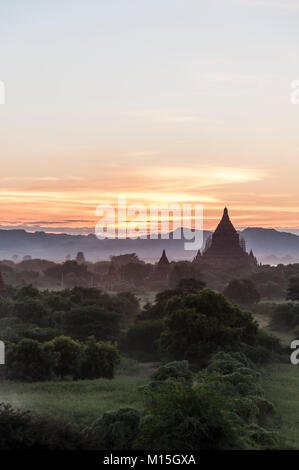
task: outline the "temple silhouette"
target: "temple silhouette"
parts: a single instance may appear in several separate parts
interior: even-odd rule
[[[162,255],[155,268],[154,274],[154,278],[157,280],[162,280],[167,281],[171,270],[170,263],[167,257],[165,249],[164,249],[162,253]]]
[[[193,262],[198,263],[201,265],[207,265],[217,270],[220,269],[235,269],[238,274],[248,274],[255,271],[258,265],[257,261],[251,249],[249,254],[246,250],[245,240],[241,238],[239,234],[234,227],[229,217],[227,208],[225,206],[222,218],[213,234],[207,239],[203,253],[198,252]]]

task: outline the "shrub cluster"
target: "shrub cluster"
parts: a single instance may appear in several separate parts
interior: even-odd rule
[[[110,379],[114,377],[115,369],[119,361],[119,354],[116,345],[109,342],[97,342],[94,337],[90,337],[84,344],[65,336],[59,336],[50,341],[42,343],[31,339],[24,339],[16,344],[12,344],[8,345],[6,362],[7,376],[12,379],[27,381],[40,381],[47,380],[57,377],[61,378],[68,377],[75,379],[93,379],[103,377]]]
[[[276,433],[267,428],[275,414],[274,406],[264,398],[259,372],[254,369],[251,363],[244,354],[220,352],[212,357],[207,368],[194,375],[191,382],[185,380],[186,371],[189,371],[188,379],[192,375],[188,368],[186,361],[169,364],[161,367],[153,376],[154,381],[146,387],[146,402],[145,411],[142,417],[138,436],[134,444],[136,448],[148,449],[173,450],[181,449],[190,450],[245,449],[276,449],[282,446]]]

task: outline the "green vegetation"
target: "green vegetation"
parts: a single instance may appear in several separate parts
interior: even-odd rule
[[[263,396],[260,375],[251,365],[247,358],[241,354],[217,353],[210,361],[209,368],[192,375],[186,362],[168,364],[157,370],[152,379],[118,378],[112,381],[102,379],[90,381],[68,382],[64,381],[27,384],[5,381],[1,384],[0,393],[1,399],[11,404],[14,408],[0,406],[0,428],[10,424],[11,433],[6,433],[5,440],[0,444],[0,448],[52,448],[145,449],[176,450],[181,447],[186,450],[201,449],[266,449],[279,448],[281,441],[278,434],[271,429],[271,421],[275,411],[272,404]],[[54,435],[47,443],[45,435],[49,429]],[[34,410],[29,416],[23,410],[28,408]],[[41,425],[41,434],[37,433]]]
[[[86,425],[90,425],[101,416],[104,412],[108,411],[115,410],[121,407],[133,407],[138,409],[142,409],[144,401],[143,395],[139,388],[143,386],[147,383],[147,379],[143,377],[134,377],[122,376],[111,380],[107,379],[103,379],[75,381],[54,381],[46,382],[26,383],[4,380],[0,381],[0,402],[10,403],[13,407],[29,410],[36,415],[40,415],[47,416],[82,427]]]
[[[277,431],[280,436],[285,442],[286,447],[299,450],[299,402],[298,398],[299,382],[298,366],[294,366],[290,364],[276,364],[267,366],[263,372],[263,385],[266,396],[273,404],[277,411],[279,418],[277,422]]]
[[[0,442],[0,449],[22,445],[26,448],[160,449],[164,450],[191,449],[276,449],[285,447],[283,436],[276,432],[279,418],[271,399],[265,394],[259,368],[274,361],[281,361],[283,352],[278,339],[261,330],[250,312],[230,303],[225,296],[207,288],[198,279],[186,278],[179,281],[177,287],[157,294],[155,300],[141,309],[135,296],[126,292],[111,295],[94,288],[80,287],[57,292],[39,291],[31,286],[11,290],[10,297],[0,300],[0,320],[7,344],[7,377],[19,381],[3,380],[0,384],[0,401],[9,403],[14,407],[0,406],[0,427],[11,421],[17,436],[28,435],[33,437],[16,442],[13,433],[9,434],[6,441]],[[43,429],[39,436],[37,430],[40,425],[61,436],[61,444],[53,438],[47,445]],[[24,416],[23,411],[30,409],[32,414]],[[136,360],[147,361],[142,367]],[[114,378],[117,367],[119,376]]]
[[[238,304],[247,306],[251,306],[259,301],[261,296],[256,288],[252,282],[249,280],[240,279],[242,280],[233,280],[228,283],[223,292],[224,296],[225,296],[230,300]]]
[[[117,346],[109,342],[97,342],[94,337],[90,337],[84,344],[65,336],[59,336],[51,341],[43,343],[30,339],[25,338],[15,344],[8,344],[6,358],[6,372],[8,378],[26,381],[35,381],[48,380],[52,378],[64,378],[69,376],[75,379],[92,379],[104,377],[111,379],[114,377],[116,367],[120,360]]]

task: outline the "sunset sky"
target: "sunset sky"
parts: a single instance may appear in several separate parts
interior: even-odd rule
[[[0,106],[1,172],[0,176],[1,226],[51,231],[92,233],[96,222],[95,209],[98,204],[116,202],[117,195],[126,195],[129,202],[150,203],[196,202],[204,204],[204,229],[214,229],[225,205],[229,207],[231,218],[237,227],[256,226],[283,228],[299,228],[299,105],[290,104],[291,82],[299,78],[299,0],[84,0],[53,0],[47,3],[36,0],[11,0],[0,3],[0,78],[6,86],[6,104]]]

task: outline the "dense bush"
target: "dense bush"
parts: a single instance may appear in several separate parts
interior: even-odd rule
[[[47,380],[53,375],[55,366],[56,366],[58,357],[49,343],[39,343],[38,341],[29,339],[23,339],[17,344],[9,344],[7,350],[6,359],[7,373],[9,378],[27,381],[36,381]]]
[[[160,356],[158,346],[158,340],[164,328],[164,324],[162,320],[146,320],[144,321],[138,321],[128,329],[126,333],[122,336],[120,344],[121,351],[127,355],[142,361],[155,361],[160,359]]]
[[[279,329],[289,331],[295,328],[299,323],[299,302],[285,302],[277,304],[277,305],[273,312],[270,326],[275,329]]]
[[[67,335],[82,341],[87,339],[89,336],[94,335],[99,340],[114,340],[118,337],[120,329],[120,322],[121,316],[118,312],[112,311],[106,306],[88,305],[89,306],[75,307],[64,314],[64,330]]]
[[[14,308],[14,313],[22,322],[27,323],[32,323],[36,324],[40,326],[47,326],[48,324],[49,309],[47,307],[40,299],[36,298],[25,298],[24,300],[20,300],[15,303]]]
[[[56,352],[57,359],[56,363],[53,369],[56,376],[59,377],[64,377],[68,375],[75,376],[79,368],[80,361],[83,350],[83,346],[77,341],[65,336],[58,336],[50,342],[46,344],[52,348],[55,354]]]
[[[213,450],[234,448],[237,438],[230,422],[221,412],[223,400],[219,393],[197,387],[193,388],[182,382],[176,382],[166,381],[149,394],[146,404],[145,414],[136,443],[137,449],[156,450],[176,450],[180,449],[189,450]]]
[[[196,363],[202,363],[212,354],[220,349],[239,350],[241,343],[252,344],[256,342],[258,328],[250,313],[242,311],[237,307],[229,303],[225,297],[209,289],[205,289],[198,294],[185,294],[173,297],[168,300],[166,308],[165,327],[160,337],[160,345],[163,355],[168,358],[178,360],[186,359]]]
[[[120,361],[119,353],[116,345],[109,342],[97,342],[94,337],[90,337],[83,347],[83,350],[78,377],[82,379],[93,379],[103,377],[110,379],[114,377],[116,368]]]
[[[183,381],[187,383],[192,383],[192,374],[189,368],[188,361],[173,361],[175,362],[168,363],[160,367],[156,370],[152,376],[152,379],[156,381],[163,381],[169,379],[175,380],[179,380]]]
[[[40,291],[30,285],[19,288],[10,288],[10,298],[0,298],[0,320],[14,318],[14,321],[5,320],[2,330],[2,335],[6,341],[17,342],[24,338],[36,339],[42,341],[50,340],[63,334],[85,342],[89,336],[93,335],[100,341],[116,341],[120,334],[120,329],[135,319],[139,312],[139,302],[135,295],[129,292],[123,292],[113,295],[109,295],[96,288],[80,287],[53,292],[45,290]]]
[[[14,409],[10,405],[1,403],[0,406],[0,450],[8,450],[12,451],[25,450],[78,450],[88,448],[88,442],[83,433],[72,427],[62,422],[57,422],[48,417],[46,418],[32,416],[29,412]]]
[[[63,377],[68,376],[78,379],[93,379],[103,377],[113,379],[119,360],[119,353],[116,345],[108,342],[98,342],[92,337],[84,344],[64,336],[60,336],[49,342],[40,343],[37,341],[29,339],[24,339],[16,344],[11,343],[8,345],[6,363],[7,374],[9,378],[25,381],[41,381],[50,379],[56,377]]]
[[[235,279],[230,281],[228,285],[224,288],[223,294],[230,300],[237,303],[237,304],[250,306],[256,303],[260,300],[260,295],[253,283],[249,280],[243,279],[239,280]]]
[[[111,412],[107,412],[99,419],[93,423],[93,425],[86,430],[87,436],[91,446],[96,449],[123,450],[129,450],[132,448],[133,444],[139,433],[140,418],[140,413],[138,410],[131,408],[120,408],[119,410]]]

